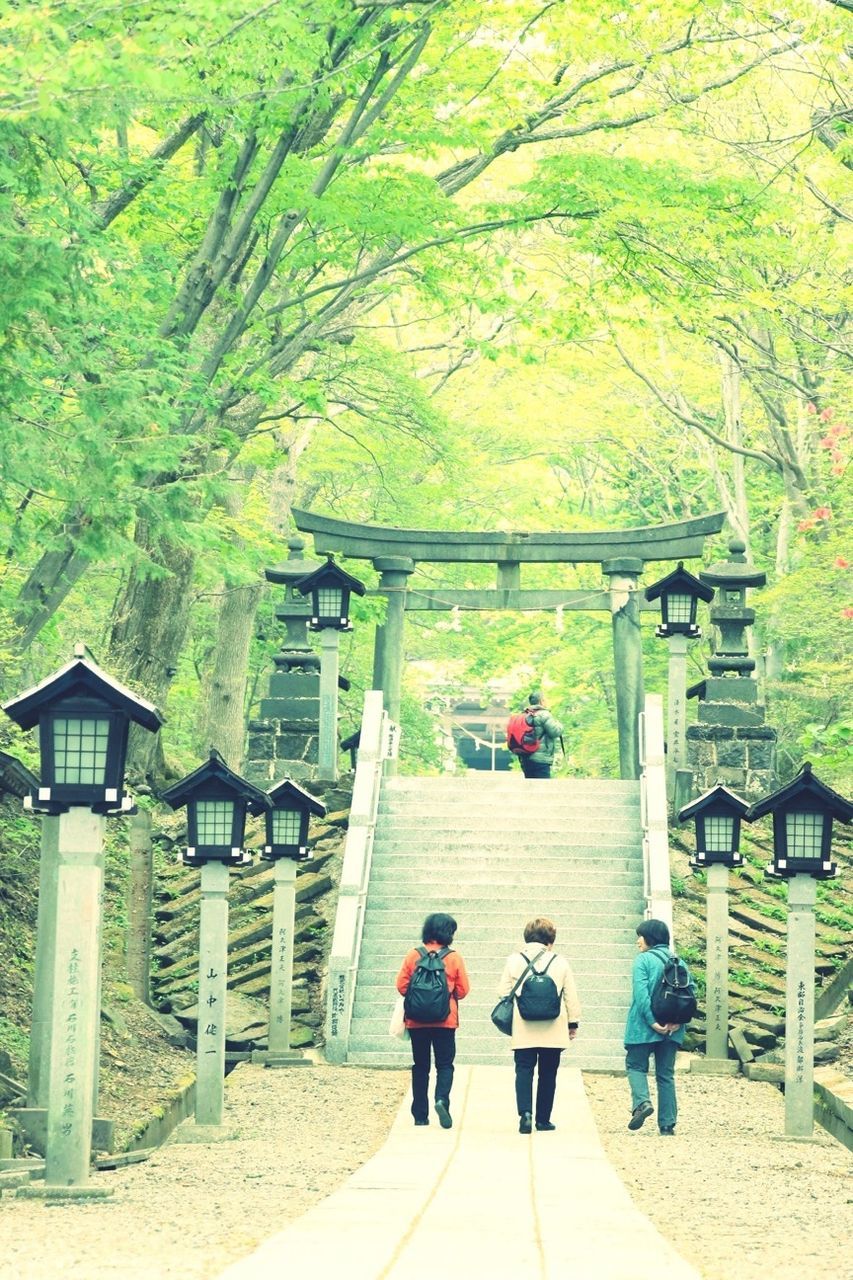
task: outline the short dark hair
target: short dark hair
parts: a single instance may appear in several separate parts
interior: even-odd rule
[[[524,929],[524,935],[525,942],[538,942],[548,946],[552,945],[556,937],[556,927],[550,919],[543,917],[537,917],[527,923]]]
[[[424,922],[422,930],[422,941],[426,943],[432,941],[438,942],[442,946],[448,946],[452,941],[457,930],[457,921],[448,914],[439,912],[428,915]]]
[[[669,945],[670,939],[670,933],[668,925],[663,921],[656,919],[648,919],[640,923],[636,929],[637,936],[642,937],[650,947],[658,945]]]
[[[531,691],[528,698],[528,706],[539,706],[542,702],[542,694],[538,691]]]

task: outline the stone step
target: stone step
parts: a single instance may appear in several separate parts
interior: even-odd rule
[[[491,860],[530,858],[534,867],[546,858],[561,859],[565,864],[575,860],[593,862],[622,861],[631,865],[642,866],[642,846],[628,841],[612,843],[591,841],[589,834],[585,833],[584,841],[572,842],[553,832],[553,840],[538,832],[534,841],[526,846],[500,833],[491,838],[473,834],[467,839],[446,833],[424,832],[422,828],[413,828],[411,832],[376,833],[372,855],[384,858],[406,856],[411,861],[418,859],[452,858],[466,863],[482,861],[488,865]]]
[[[556,887],[554,879],[533,881],[524,876],[524,868],[519,868],[514,875],[508,872],[497,877],[486,870],[465,873],[464,880],[466,892],[472,896],[481,896],[486,889],[491,896],[515,902],[520,891],[558,894],[565,901],[609,903],[620,903],[639,897],[642,886],[641,877],[616,878],[607,873],[594,877],[582,877],[579,881],[568,875]],[[420,900],[434,896],[436,883],[454,884],[462,878],[458,868],[455,873],[449,869],[430,876],[426,869],[419,872],[383,869],[372,872],[369,891],[386,903],[398,898],[409,901],[414,897]]]
[[[584,973],[590,971],[588,956],[592,953],[600,963],[599,972],[604,964],[610,967],[618,966],[618,972],[628,974],[636,952],[634,947],[617,938],[606,939],[596,943],[595,947],[587,946],[585,939],[576,937],[570,945],[563,946],[562,951],[575,972]],[[469,976],[474,973],[480,981],[485,976],[495,983],[513,949],[507,938],[495,939],[488,937],[479,939],[468,938],[465,946],[460,948]],[[395,978],[408,948],[405,942],[368,939],[364,942],[363,965]]]
[[[528,780],[517,774],[471,771],[457,778],[438,775],[425,777],[400,775],[383,778],[382,794],[433,794],[445,791],[450,794],[473,794],[477,792],[529,792],[537,796],[537,802],[541,802],[541,796],[549,794],[601,794],[626,795],[639,799],[640,787],[639,780],[580,778],[554,778],[546,780]]]
[[[442,884],[449,884],[528,887],[537,893],[578,888],[589,889],[589,899],[593,900],[598,886],[622,884],[627,898],[642,894],[643,869],[638,859],[597,860],[589,859],[542,858],[527,864],[518,858],[486,859],[438,856],[417,857],[395,854],[393,858],[377,857],[371,865],[370,884],[377,885],[392,882],[398,878],[402,884],[410,877],[412,881],[428,879],[432,887],[430,896],[434,896]]]
[[[582,960],[570,962],[577,985],[591,989],[597,984],[596,990],[601,992],[602,999],[615,992],[625,998],[630,978],[630,963],[615,966],[605,974]],[[356,998],[371,998],[386,993],[393,1001],[395,980],[399,969],[399,962],[389,967],[367,966],[358,974]],[[472,994],[465,1001],[475,998],[478,992],[488,991],[490,995],[494,991],[508,954],[504,952],[498,965],[479,959],[474,963],[466,957],[466,967],[472,987]]]
[[[587,939],[622,940],[636,949],[635,927],[639,922],[636,911],[625,905],[619,910],[611,908],[599,911],[597,902],[551,894],[543,905],[542,894],[523,899],[510,894],[504,901],[496,894],[484,899],[445,891],[438,894],[438,904],[431,909],[447,911],[456,918],[459,926],[456,941],[464,954],[463,937],[468,942],[494,940],[496,945],[510,946],[520,937],[525,921],[545,908],[555,921],[563,950],[573,941],[576,945],[578,929]],[[370,901],[365,914],[364,943],[376,939],[404,947],[418,945],[423,904],[389,895],[381,899],[374,896]],[[566,919],[573,921],[574,937],[570,937]],[[410,922],[417,918],[418,929],[413,930]],[[406,919],[399,918],[405,910]]]
[[[585,1028],[596,1027],[596,1034],[620,1034],[624,1028],[627,1012],[628,1002],[623,992],[621,1000],[605,1005],[595,1005],[589,1000],[587,1008],[581,1000],[582,1014],[581,1022]],[[383,1001],[357,1010],[357,1026],[354,1018],[353,1028],[359,1036],[382,1036],[387,1034],[394,1000],[387,998]],[[462,1002],[460,1010],[460,1024],[465,1028],[466,1034],[476,1034],[478,1029],[493,1034],[490,1016],[498,997],[493,993],[478,1005],[472,1003],[472,996]]]
[[[622,1073],[624,1069],[624,1049],[615,1052],[613,1045],[603,1041],[595,1045],[581,1046],[580,1041],[576,1041],[572,1048],[563,1055],[564,1065],[585,1071],[596,1071]],[[401,1049],[377,1046],[351,1047],[347,1061],[353,1065],[406,1069],[411,1066],[411,1052],[407,1042],[402,1042]],[[456,1059],[457,1065],[483,1065],[506,1066],[510,1106],[511,1098],[513,1060],[510,1055],[510,1049],[500,1044],[491,1049],[484,1048],[474,1055],[459,1042]],[[495,1030],[495,1037],[509,1045],[509,1041]],[[391,1043],[391,1038],[386,1036],[386,1046]]]
[[[453,814],[440,808],[429,814],[414,814],[407,810],[399,815],[379,815],[376,827],[376,836],[392,832],[452,835],[472,837],[483,845],[497,833],[503,833],[506,841],[529,837],[550,842],[559,837],[568,843],[583,843],[593,837],[612,845],[628,841],[641,842],[642,834],[638,821],[617,821],[599,816],[589,821],[583,821],[573,815],[535,814],[533,822],[513,820],[512,816],[494,808],[479,818],[468,813]]]
[[[514,824],[521,826],[546,816],[550,819],[577,819],[598,822],[606,818],[631,826],[639,825],[639,805],[632,799],[601,797],[595,800],[587,797],[561,799],[553,802],[538,805],[534,814],[529,806],[512,799],[504,803],[500,798],[485,796],[477,797],[446,797],[418,798],[388,797],[380,800],[378,807],[379,818],[421,816],[428,818],[443,813],[449,820],[488,820],[498,812]]]

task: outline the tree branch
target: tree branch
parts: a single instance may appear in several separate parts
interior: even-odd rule
[[[163,167],[199,129],[206,118],[207,113],[202,111],[184,120],[172,134],[155,148],[141,165],[136,175],[121,189],[105,200],[93,206],[100,228],[104,229],[110,225],[146,187],[156,178]]]

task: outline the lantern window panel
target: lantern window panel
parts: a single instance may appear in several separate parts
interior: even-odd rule
[[[339,617],[342,605],[342,591],[340,587],[332,586],[320,586],[317,593],[318,610],[321,617]]]
[[[197,844],[201,846],[231,846],[234,814],[234,802],[223,800],[198,800],[196,807]]]
[[[671,623],[690,623],[694,598],[690,594],[676,593],[668,593],[667,598],[667,620]]]
[[[53,756],[55,781],[57,785],[84,785],[97,786],[105,783],[110,721],[103,717],[56,717],[53,722]]]
[[[273,843],[279,845],[296,845],[300,844],[301,828],[301,812],[292,810],[283,810],[275,809],[272,816]]]
[[[824,815],[817,812],[790,812],[785,815],[787,851],[789,857],[800,858],[820,858],[822,850]]]
[[[732,848],[734,821],[732,816],[721,815],[705,816],[704,822],[705,838],[705,851],[710,852],[730,852]]]

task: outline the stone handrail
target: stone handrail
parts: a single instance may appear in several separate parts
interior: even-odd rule
[[[648,694],[645,699],[644,709],[639,718],[641,816],[643,832],[644,893],[646,900],[646,917],[664,920],[673,934],[672,900],[668,838],[668,817],[664,738],[663,700],[660,694]]]
[[[364,914],[379,796],[384,767],[387,714],[384,710],[382,691],[366,691],[348,829],[345,843],[338,901],[328,974],[326,1032],[326,1059],[339,1064],[346,1060],[356,973],[363,929]]]

